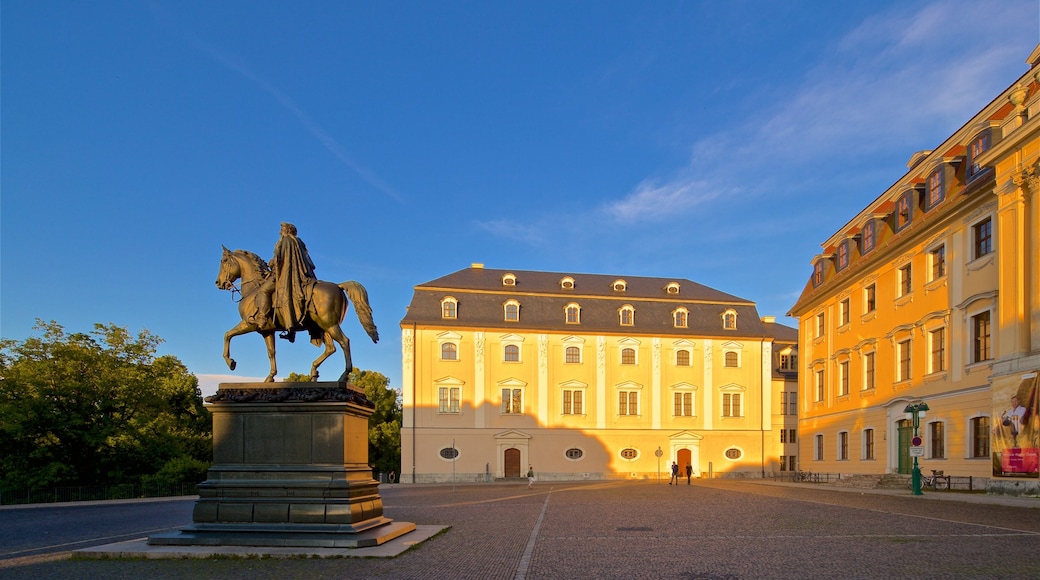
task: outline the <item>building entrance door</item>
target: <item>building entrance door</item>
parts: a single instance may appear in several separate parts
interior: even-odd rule
[[[521,475],[521,453],[519,449],[513,448],[509,448],[504,451],[504,476],[507,478],[513,477],[518,479]]]
[[[909,449],[913,435],[913,429],[912,422],[904,419],[897,422],[898,438],[898,467],[897,472],[901,474],[910,474],[912,470],[912,462],[909,453]]]
[[[686,478],[686,466],[691,465],[692,453],[690,449],[679,449],[677,452],[677,461],[679,468],[679,472],[680,478]]]

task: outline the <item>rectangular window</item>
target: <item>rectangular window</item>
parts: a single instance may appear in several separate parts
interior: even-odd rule
[[[780,442],[783,443],[787,443],[786,438],[787,430],[785,429],[781,429],[780,432]]]
[[[979,458],[988,458],[990,455],[990,446],[989,442],[990,432],[990,426],[989,417],[976,417],[971,420],[972,426],[972,457]]]
[[[872,218],[864,225],[862,235],[862,252],[865,254],[873,250],[875,246],[875,222]]]
[[[913,191],[906,191],[896,202],[895,230],[900,231],[911,223],[913,217],[912,212],[912,202],[915,192]]]
[[[837,270],[840,271],[846,268],[849,262],[849,241],[846,240],[839,245],[838,249]]]
[[[581,352],[579,347],[571,346],[565,348],[565,362],[573,364],[581,362]]]
[[[438,389],[439,395],[439,413],[460,413],[460,389],[456,387],[441,387]]]
[[[725,417],[738,417],[742,416],[741,403],[741,395],[738,393],[723,393],[722,416]]]
[[[864,361],[864,381],[862,390],[871,390],[875,388],[875,353],[872,352],[864,354],[863,363]]]
[[[967,172],[969,180],[981,173],[984,167],[977,162],[977,158],[987,151],[990,146],[990,132],[987,130],[980,134],[970,143],[968,152],[970,158]]]
[[[866,459],[871,460],[875,458],[874,443],[874,429],[865,429],[863,433],[863,458]]]
[[[928,208],[930,209],[942,202],[945,198],[945,192],[943,174],[943,170],[941,167],[931,174],[928,181]]]
[[[843,361],[839,363],[839,396],[844,396],[849,394],[849,361]]]
[[[505,414],[519,414],[523,413],[522,400],[522,389],[516,388],[517,389],[503,388],[502,391],[502,408],[501,412]]]
[[[782,472],[787,471],[787,456],[783,455],[780,456],[779,466],[779,470]]]
[[[973,235],[973,260],[989,254],[992,250],[992,226],[991,217],[986,219],[974,225],[972,229]]]
[[[945,328],[939,328],[929,333],[931,345],[930,368],[931,373],[945,371]]]
[[[864,288],[864,310],[867,314],[876,310],[876,287],[874,283]]]
[[[796,471],[797,469],[797,465],[796,458],[798,457],[793,455],[788,457],[789,465],[789,471]]]
[[[910,294],[912,290],[912,264],[908,263],[898,270],[899,282],[899,292],[898,296],[901,297]]]
[[[848,432],[839,432],[838,435],[838,460],[848,460]]]
[[[905,340],[897,344],[898,366],[897,381],[903,381],[911,379],[911,340]]]
[[[815,436],[814,455],[814,460],[823,460],[824,456],[824,443],[822,434],[818,434]]]
[[[814,263],[814,268],[812,282],[813,280],[813,286],[816,287],[822,284],[824,276],[823,275],[823,264],[822,260]]]
[[[674,409],[674,415],[689,417],[693,416],[693,393],[689,392],[678,392],[673,393]]]
[[[788,438],[790,443],[796,443],[796,429],[790,429],[789,432],[789,438]]]
[[[990,312],[986,311],[978,314],[972,317],[973,358],[973,362],[979,362],[991,359],[991,345]]]
[[[840,302],[840,325],[843,326],[849,324],[850,320],[850,298],[846,298]]]
[[[634,416],[638,415],[639,404],[638,393],[637,391],[619,391],[618,394],[619,409],[618,414]]]
[[[820,402],[824,401],[825,397],[825,379],[824,370],[820,370],[816,371],[816,401]]]
[[[934,459],[945,458],[944,445],[944,422],[934,422],[929,424],[929,428],[931,451],[930,457]]]
[[[563,414],[568,414],[579,415],[583,414],[583,390],[568,390],[563,390]]]
[[[945,245],[940,245],[934,249],[929,253],[929,257],[931,265],[931,280],[936,280],[946,275],[945,252]]]
[[[816,317],[816,336],[820,337],[824,336],[825,332],[825,313],[819,313]]]

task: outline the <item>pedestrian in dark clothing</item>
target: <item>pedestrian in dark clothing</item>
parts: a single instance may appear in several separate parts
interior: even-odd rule
[[[690,485],[693,471],[692,465],[691,464],[687,464],[685,468],[687,479],[688,481],[688,485]]]
[[[677,463],[673,461],[671,467],[671,477],[669,482],[669,486],[673,484],[678,485],[679,467]]]

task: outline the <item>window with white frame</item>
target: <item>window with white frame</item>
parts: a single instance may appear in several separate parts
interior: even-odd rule
[[[676,358],[676,366],[691,366],[691,355],[689,349],[680,349],[675,352]]]
[[[439,399],[439,413],[456,414],[460,412],[460,397],[461,391],[459,387],[438,387]]]
[[[930,250],[928,255],[930,268],[930,281],[938,280],[946,275],[946,255],[945,244],[940,244]]]
[[[912,264],[908,262],[898,269],[898,280],[897,297],[902,297],[908,295],[912,292]]]
[[[504,348],[504,362],[520,362],[520,346],[513,344],[507,344]]]
[[[988,217],[973,225],[971,230],[972,234],[972,258],[977,259],[989,254],[992,252],[992,218]]]
[[[501,413],[506,414],[523,414],[523,388],[515,387],[503,387],[501,390]]]
[[[626,365],[632,365],[636,364],[636,350],[633,348],[623,348],[621,351],[621,364]]]
[[[448,296],[441,300],[441,308],[442,318],[447,319],[457,319],[457,301],[454,297]]]
[[[788,392],[786,391],[781,393],[781,414],[794,416],[797,415],[797,392]]]
[[[838,363],[839,381],[838,396],[845,396],[849,394],[849,372],[850,364],[849,360],[843,360]]]
[[[821,461],[824,459],[824,436],[821,434],[816,434],[814,440],[814,460]]]
[[[874,429],[868,428],[863,430],[863,449],[862,458],[866,460],[873,460],[875,457],[875,452]]]
[[[941,203],[945,198],[945,184],[943,167],[941,166],[934,171],[930,175],[927,182],[927,187],[926,208],[930,210]]]
[[[672,312],[673,318],[673,326],[677,328],[686,328],[688,323],[688,309],[680,307],[676,309]]]
[[[972,452],[971,457],[976,458],[990,458],[990,417],[982,416],[980,417],[975,417],[971,419],[972,446]]]
[[[976,160],[990,148],[991,136],[990,130],[986,129],[974,138],[969,144],[967,153],[969,158],[967,170],[967,176],[969,181],[979,175],[985,168]]]
[[[584,388],[564,388],[562,391],[562,413],[565,415],[580,415],[584,414]]]
[[[826,328],[825,321],[825,313],[821,312],[816,315],[816,337],[818,338],[824,336]]]
[[[848,447],[849,443],[848,432],[843,431],[838,433],[837,442],[838,449],[837,450],[838,454],[837,459],[840,461],[847,461],[849,458],[849,451]]]
[[[519,321],[519,315],[520,303],[515,300],[509,300],[504,303],[504,320],[507,321],[514,322]]]
[[[823,368],[815,370],[815,402],[821,402],[825,400],[826,393],[825,372]]]
[[[629,416],[639,416],[639,391],[635,390],[617,390],[618,400],[618,415]]]
[[[626,304],[618,310],[620,326],[630,326],[634,325],[634,315],[635,309],[630,305]]]
[[[870,284],[864,288],[864,309],[865,313],[875,312],[876,308],[876,284]]]
[[[566,324],[580,324],[580,306],[576,303],[570,303],[565,308],[565,320]]]
[[[736,385],[728,385],[721,388],[721,417],[743,417],[743,396],[744,389]]]
[[[565,363],[574,364],[581,362],[581,351],[580,347],[574,346],[566,346],[565,349]]]
[[[735,368],[739,367],[739,353],[736,351],[726,351],[724,354],[724,366],[728,368]]]
[[[929,436],[930,458],[935,459],[945,458],[945,441],[944,422],[940,421],[936,421],[929,424]]]
[[[441,342],[441,360],[450,361],[454,361],[458,360],[458,348],[456,344],[452,342]]]
[[[865,391],[875,389],[875,352],[865,352],[863,355],[863,368],[864,372],[862,388]]]
[[[723,328],[727,330],[737,330],[737,314],[735,310],[730,309],[725,311],[722,315],[723,323]]]
[[[690,417],[694,416],[694,393],[688,390],[680,391],[678,390],[673,392],[673,415],[676,417]]]
[[[897,358],[896,381],[905,381],[911,379],[911,339],[906,339],[896,343]]]
[[[934,373],[946,371],[945,362],[946,343],[945,338],[945,327],[940,327],[928,332],[930,358],[929,356],[929,372]]]
[[[507,273],[502,276],[502,282],[503,286],[515,286],[517,282],[516,276],[511,273]]]
[[[980,362],[992,359],[991,338],[991,312],[987,310],[971,316],[972,362]]]
[[[839,302],[839,314],[840,318],[839,322],[839,326],[844,326],[850,324],[850,301],[849,297],[844,299]]]

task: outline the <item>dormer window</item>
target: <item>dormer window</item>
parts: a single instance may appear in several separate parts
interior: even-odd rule
[[[570,290],[574,289],[575,285],[574,279],[568,276],[561,279],[560,284],[561,288],[566,290]]]
[[[580,306],[576,303],[570,303],[565,308],[565,320],[567,324],[580,324]]]
[[[679,284],[675,282],[670,282],[665,288],[667,293],[670,295],[678,295],[680,290]]]
[[[619,279],[614,281],[612,287],[615,292],[625,292],[627,288],[627,284],[625,280]]]
[[[516,277],[513,273],[508,273],[502,276],[502,282],[503,286],[516,286]]]
[[[626,304],[618,310],[619,314],[619,320],[621,325],[626,326],[630,326],[634,325],[634,308],[630,305]]]
[[[507,321],[514,322],[519,321],[519,311],[520,305],[518,301],[514,300],[508,300],[504,305],[504,320]]]
[[[895,230],[899,231],[909,225],[913,218],[913,200],[915,192],[911,190],[904,193],[900,196],[896,203]]]
[[[672,312],[673,318],[673,323],[674,327],[679,328],[686,328],[688,324],[688,309],[681,307]]]
[[[823,261],[819,259],[814,265],[812,280],[813,287],[819,287],[823,282],[824,278]]]
[[[849,240],[845,240],[838,246],[837,265],[837,270],[840,271],[848,267],[849,261]]]
[[[457,319],[457,301],[454,297],[448,296],[441,300],[442,313],[442,318],[447,319]]]
[[[862,250],[863,254],[869,253],[871,251],[875,248],[876,240],[876,223],[874,219],[869,219],[864,225],[862,231]]]
[[[927,186],[927,208],[931,209],[941,203],[945,198],[945,189],[943,167],[941,166],[929,175]]]
[[[968,163],[967,172],[969,180],[977,176],[986,168],[978,163],[977,159],[990,148],[991,140],[989,128],[975,137],[970,143],[968,147]]]
[[[735,330],[737,327],[737,314],[735,310],[729,309],[722,314],[722,318],[723,328],[727,330]]]

